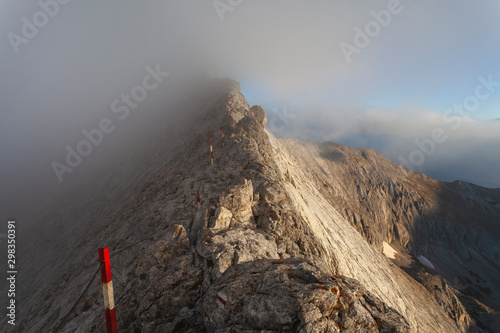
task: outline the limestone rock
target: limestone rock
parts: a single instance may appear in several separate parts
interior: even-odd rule
[[[260,106],[256,105],[255,105],[251,107],[249,111],[249,115],[257,120],[258,123],[262,125],[264,128],[267,122],[267,116],[264,110]]]
[[[235,186],[230,189],[228,194],[222,195],[219,199],[220,205],[230,211],[233,215],[234,219],[241,221],[249,221],[253,215],[252,213],[253,191],[252,181],[246,179],[240,184]]]
[[[217,229],[227,229],[230,225],[233,214],[228,210],[224,207],[219,207],[215,212],[215,214],[212,228]]]
[[[268,239],[263,235],[252,230],[239,228],[232,228],[234,229],[225,230],[215,233],[213,229],[208,229],[203,236],[203,242],[197,245],[197,251],[201,256],[205,258],[213,265],[212,275],[215,280],[230,267],[245,262],[265,258],[280,258],[277,249],[275,242]]]
[[[381,301],[369,293],[353,280],[334,277],[322,271],[312,262],[302,259],[273,260],[263,259],[234,266],[228,269],[209,289],[203,298],[200,310],[205,319],[205,324],[209,330],[227,331],[231,328],[237,331],[255,331],[266,330],[276,332],[338,332],[342,331],[383,332],[409,332],[409,327],[402,316],[392,309],[385,307]]]

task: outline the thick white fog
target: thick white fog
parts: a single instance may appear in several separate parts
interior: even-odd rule
[[[40,0],[39,1],[0,3],[0,102],[1,218],[16,218],[49,198],[51,193],[85,180],[86,175],[106,164],[107,158],[124,147],[134,145],[161,113],[169,113],[170,107],[189,95],[190,84],[198,75],[213,71],[241,82],[243,92],[251,104],[261,104],[268,113],[270,130],[279,136],[335,141],[358,147],[373,148],[393,160],[443,180],[462,179],[491,187],[500,187],[500,121],[492,119],[500,118],[500,37],[500,3],[496,1],[423,1],[397,0],[360,2],[346,1],[247,0],[179,1]],[[70,172],[55,171],[53,161],[64,164],[68,146],[76,149],[79,142],[95,128],[110,132],[93,138],[100,143]],[[176,114],[169,114],[165,121],[176,118]]]

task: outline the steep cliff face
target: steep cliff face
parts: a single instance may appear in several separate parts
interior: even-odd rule
[[[419,282],[426,286],[453,319],[465,325],[472,324],[465,310],[449,288],[455,288],[460,297],[470,296],[492,308],[499,309],[500,243],[500,212],[498,190],[488,189],[462,182],[446,183],[440,182],[421,174],[404,169],[370,150],[354,149],[331,143],[323,144],[293,140],[280,140],[279,150],[294,159],[294,163],[283,166],[290,172],[306,178],[317,191],[315,195],[324,199],[338,212],[375,248],[382,251],[385,244],[397,252],[393,261]],[[498,317],[470,307],[472,313],[480,323],[492,328],[498,324]],[[441,275],[446,281],[443,286],[432,274]]]
[[[353,149],[330,143],[324,144],[277,139],[265,130],[266,116],[261,107],[249,107],[236,82],[220,79],[185,106],[184,119],[161,135],[155,143],[144,148],[121,175],[106,176],[58,204],[66,210],[48,209],[39,230],[32,235],[33,249],[47,255],[27,258],[25,263],[37,277],[38,284],[33,284],[33,275],[21,277],[23,310],[18,330],[24,332],[73,331],[103,331],[105,327],[100,281],[95,278],[98,247],[110,246],[118,325],[121,330],[132,332],[258,332],[262,331],[339,332],[454,332],[479,331],[477,326],[447,283],[460,290],[467,306],[489,310],[483,324],[491,326],[497,309],[499,251],[498,247],[499,193],[467,184],[444,184],[393,164],[373,151]],[[384,243],[398,251],[392,260],[383,255]],[[210,161],[210,138],[214,148],[214,166]],[[420,264],[428,261],[435,267],[424,269]],[[200,191],[200,209],[195,198],[196,190]],[[44,251],[50,238],[52,254]]]

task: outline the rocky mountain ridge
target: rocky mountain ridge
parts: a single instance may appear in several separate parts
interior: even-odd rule
[[[49,209],[44,217],[46,231],[37,230],[32,240],[41,255],[28,261],[39,278],[22,297],[25,305],[19,332],[86,332],[105,330],[100,281],[95,278],[97,247],[110,246],[118,326],[124,332],[281,332],[285,331],[316,332],[473,332],[493,330],[498,319],[500,193],[462,182],[442,183],[394,164],[373,151],[348,148],[337,144],[277,139],[265,130],[266,114],[259,106],[250,107],[234,81],[220,80],[198,95],[193,104],[187,105],[184,120],[153,145],[141,151],[140,176],[135,178],[125,169],[122,177],[103,178],[98,185],[66,200],[69,208],[65,210]],[[214,141],[214,166],[210,164],[209,139]],[[396,252],[392,259],[384,255],[384,245]],[[201,208],[196,207],[195,190],[201,193]],[[42,251],[50,239],[53,245],[50,251]],[[62,236],[52,241],[55,229]],[[221,126],[225,134],[224,146],[221,139]]]

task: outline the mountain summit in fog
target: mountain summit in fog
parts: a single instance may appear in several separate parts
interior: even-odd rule
[[[249,105],[235,81],[215,78],[208,86],[196,91],[181,106],[182,118],[167,126],[158,123],[154,136],[137,149],[132,149],[93,180],[69,192],[45,209],[22,247],[25,271],[19,282],[20,323],[15,328],[20,332],[105,332],[104,309],[98,271],[97,247],[110,247],[118,329],[123,332],[491,332],[500,328],[500,189],[489,189],[464,182],[445,183],[399,166],[372,150],[352,148],[329,142],[324,143],[276,138],[266,130],[267,115],[261,107]],[[214,164],[210,159],[210,139],[213,144]],[[200,192],[200,208],[197,204],[196,190]],[[4,317],[0,324],[4,329],[7,324]]]

